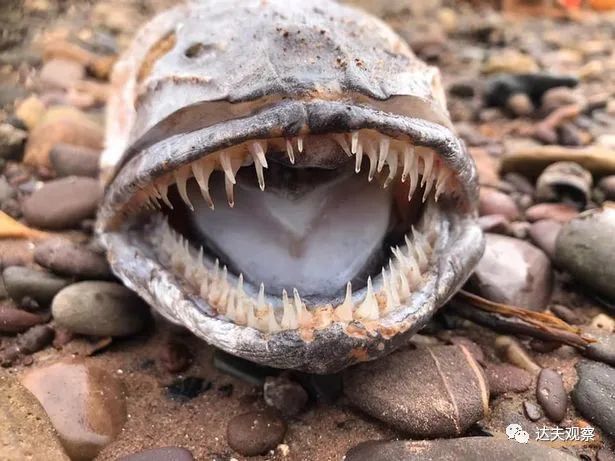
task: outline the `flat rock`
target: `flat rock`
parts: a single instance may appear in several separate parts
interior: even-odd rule
[[[377,361],[360,364],[347,370],[344,375],[344,392],[352,403],[370,415],[415,437],[443,437],[458,436],[488,412],[489,391],[487,383],[477,363],[468,350],[461,346],[452,345],[400,350]]]
[[[544,411],[546,416],[554,422],[558,423],[562,421],[566,415],[567,403],[567,395],[561,375],[554,370],[546,368],[539,373],[536,388],[536,397],[538,402]]]
[[[24,376],[22,381],[25,387],[33,393],[45,409],[67,452],[73,460],[88,460],[94,458],[102,448],[112,441],[120,432],[126,419],[126,406],[122,384],[116,377],[104,370],[81,361],[63,361],[31,370]]]
[[[38,460],[70,461],[59,440],[47,414],[35,397],[15,378],[7,374],[2,374],[0,378],[0,450],[2,459],[7,461]]]
[[[115,461],[193,461],[194,457],[190,451],[184,448],[176,447],[163,447],[161,448],[154,448],[145,450],[132,454],[120,457]]]
[[[505,459],[509,461],[573,461],[577,458],[555,449],[546,447],[536,442],[531,442],[524,444],[503,438],[487,437],[469,437],[464,438],[436,440],[430,441],[370,441],[359,444],[347,452],[345,461],[423,461],[427,460],[450,461],[475,461],[481,459],[493,460],[498,459]]]
[[[491,395],[495,396],[510,392],[522,392],[528,389],[532,382],[532,375],[523,369],[509,364],[497,364],[489,363],[485,368],[485,374],[488,381]]]
[[[596,424],[612,437],[615,437],[615,368],[609,366],[601,363],[585,360],[583,360],[576,365],[578,380],[572,392],[572,398],[575,406],[580,413],[587,419]]]
[[[101,186],[98,180],[92,178],[78,177],[71,176],[47,182],[43,187],[36,191],[23,202],[23,210],[24,216],[28,223],[39,228],[56,230],[73,228],[79,225],[82,220],[94,217],[102,192]]]
[[[283,377],[267,377],[263,389],[263,396],[266,403],[271,407],[279,411],[284,415],[289,416],[294,416],[300,413],[308,402],[308,394],[300,384]]]
[[[487,233],[485,252],[471,278],[471,283],[480,293],[484,297],[496,302],[504,303],[539,311],[546,307],[551,297],[553,276],[550,260],[544,252],[532,245],[524,241],[509,237],[495,234]]]
[[[610,207],[586,212],[577,218],[571,221],[562,228],[557,238],[555,256],[557,264],[572,275],[577,280],[607,298],[615,301],[615,266],[611,257],[615,254],[615,209]]]
[[[88,148],[88,147],[60,143],[53,146],[50,152],[50,158],[51,164],[58,177],[72,176],[97,177],[99,172],[100,150]]]
[[[256,411],[242,414],[231,419],[227,427],[227,442],[232,449],[245,456],[254,456],[264,454],[273,449],[283,440],[287,427],[285,422],[280,418],[271,412],[261,412]]]
[[[550,219],[542,219],[535,222],[529,227],[528,232],[529,237],[535,245],[541,249],[552,259],[554,258],[557,237],[562,226],[560,222]]]
[[[41,306],[45,307],[49,305],[56,294],[63,288],[68,285],[69,281],[65,279],[43,271],[17,266],[11,266],[4,269],[3,276],[6,290],[10,297],[18,303],[25,297],[29,297],[38,302]]]
[[[96,252],[83,245],[78,244],[66,239],[50,239],[44,241],[37,245],[34,254],[34,260],[42,266],[47,268],[56,273],[63,275],[72,276],[84,279],[108,279],[112,277],[111,271],[104,255]]]
[[[75,333],[96,336],[126,336],[136,333],[142,329],[149,316],[148,308],[138,296],[122,285],[113,282],[91,281],[85,281],[70,285],[62,290],[54,299],[52,305],[52,313],[57,325]]]

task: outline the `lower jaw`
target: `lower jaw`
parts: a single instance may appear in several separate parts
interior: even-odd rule
[[[397,348],[425,324],[437,309],[443,305],[466,280],[482,252],[483,238],[473,216],[460,214],[455,210],[441,204],[430,207],[429,231],[437,236],[429,266],[423,275],[423,282],[405,303],[375,320],[332,321],[322,325],[310,325],[271,333],[233,323],[213,309],[185,279],[162,263],[162,259],[146,236],[160,230],[162,223],[128,222],[118,231],[105,233],[100,237],[107,248],[112,268],[121,279],[169,320],[184,326],[209,343],[234,355],[265,365],[317,373],[331,373],[357,362],[374,359]],[[364,289],[353,294],[358,300],[366,295]]]

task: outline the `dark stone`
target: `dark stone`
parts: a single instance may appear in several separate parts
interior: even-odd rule
[[[35,325],[17,338],[17,345],[20,351],[25,354],[32,354],[45,348],[52,343],[55,335],[54,329],[48,325]]]
[[[347,370],[344,375],[344,392],[352,403],[370,415],[414,436],[421,437],[444,437],[462,434],[488,411],[488,387],[479,366],[467,349],[462,346],[433,346],[414,350],[407,349],[396,352],[377,361],[360,364]]]
[[[567,403],[567,395],[564,387],[562,378],[559,373],[551,369],[545,368],[539,373],[536,389],[536,394],[537,400],[543,409],[547,417],[554,422],[558,423],[562,421],[566,415]]]
[[[308,401],[308,395],[301,385],[283,377],[268,377],[265,382],[263,389],[263,394],[265,402],[271,407],[279,411],[286,416],[296,416],[303,410]]]
[[[343,390],[342,377],[341,373],[323,375],[319,375],[303,373],[297,373],[296,378],[302,385],[312,399],[325,404],[333,404],[341,397]]]
[[[202,378],[191,376],[174,381],[173,383],[166,387],[168,396],[172,399],[184,402],[196,397],[210,389],[212,385],[210,381],[206,381]]]
[[[51,163],[58,177],[71,176],[79,176],[97,178],[99,170],[100,151],[82,146],[59,143],[52,148],[49,154]]]
[[[361,443],[347,452],[344,461],[424,461],[428,460],[447,461],[474,461],[483,459],[490,460],[504,459],[508,461],[573,461],[577,458],[555,449],[546,447],[540,443],[532,442],[525,444],[503,438],[489,437],[466,437],[468,438],[447,439],[428,441],[370,441]]]
[[[565,306],[557,304],[554,304],[549,307],[549,309],[551,312],[561,319],[570,324],[575,325],[583,323],[583,321],[575,311]]]
[[[83,245],[77,244],[65,239],[48,239],[37,245],[34,254],[34,260],[42,266],[47,268],[56,273],[63,275],[72,276],[84,279],[108,279],[112,277],[111,271],[104,255],[91,250]]]
[[[165,447],[161,448],[154,448],[145,450],[118,458],[117,461],[193,461],[194,457],[190,451],[184,448],[176,447]]]
[[[506,103],[510,96],[516,93],[523,93],[529,96],[534,105],[540,105],[543,94],[551,88],[564,86],[567,87],[575,87],[578,83],[578,79],[574,77],[552,75],[544,73],[534,73],[532,74],[500,74],[489,78],[486,83],[483,97],[487,106],[501,107],[505,107]]]
[[[588,345],[583,351],[583,354],[588,358],[605,363],[612,366],[615,366],[615,334],[607,334],[605,335],[597,335],[597,341]]]
[[[283,420],[271,412],[249,412],[237,416],[231,419],[227,427],[227,442],[232,449],[245,456],[253,456],[265,454],[270,450],[274,449],[283,439],[287,429],[286,424]]]
[[[583,360],[576,365],[577,374],[579,378],[572,392],[572,398],[575,406],[580,413],[587,419],[596,424],[612,437],[615,437],[615,369],[607,365],[593,361]]]
[[[11,266],[4,269],[3,276],[6,289],[10,297],[18,303],[25,297],[33,298],[41,306],[48,306],[56,294],[69,283],[69,281],[49,273],[19,266]]]
[[[494,396],[500,395],[509,392],[522,392],[528,389],[532,382],[532,376],[526,371],[513,365],[507,364],[498,364],[488,363],[484,370],[486,377],[489,383],[490,393]]]
[[[49,321],[49,315],[40,315],[31,313],[12,306],[10,302],[0,302],[0,333],[9,334],[21,333],[36,325]]]

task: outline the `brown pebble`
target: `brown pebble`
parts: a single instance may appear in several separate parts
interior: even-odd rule
[[[561,223],[565,223],[576,217],[579,214],[577,208],[573,207],[573,206],[561,203],[541,203],[528,208],[525,212],[526,219],[531,222],[533,222],[544,219],[549,219],[557,221]]]
[[[562,378],[559,373],[551,369],[545,368],[539,373],[536,389],[536,395],[538,402],[541,406],[549,419],[556,423],[561,422],[565,417],[567,406],[567,394],[564,387]]]
[[[70,176],[74,175],[76,176],[97,177],[99,171],[100,151],[82,146],[59,143],[52,148],[50,152],[50,158],[51,164],[58,177]]]
[[[476,343],[470,339],[466,337],[462,336],[453,336],[449,339],[449,343],[460,346],[464,346],[471,354],[476,361],[481,365],[485,363],[485,358],[484,353],[481,347]]]
[[[23,332],[35,325],[47,322],[49,319],[49,315],[40,315],[31,313],[17,308],[9,301],[4,301],[0,303],[0,333],[14,334]]]
[[[232,449],[245,456],[251,456],[262,455],[275,448],[283,439],[287,429],[286,424],[283,420],[271,412],[260,412],[254,411],[238,415],[231,419],[227,427],[227,442]]]
[[[528,230],[529,237],[535,245],[542,249],[552,260],[555,254],[556,239],[562,226],[560,222],[550,219],[541,219],[531,224]]]
[[[112,277],[111,271],[104,255],[93,251],[83,245],[71,242],[70,240],[58,238],[54,238],[43,241],[37,245],[34,254],[34,258],[35,262],[58,274],[62,275],[73,276],[84,279],[108,279]]]
[[[530,386],[532,382],[532,376],[526,371],[516,366],[508,364],[497,364],[489,363],[484,369],[489,385],[490,393],[495,396],[510,392],[518,393],[527,390]]]
[[[518,219],[519,213],[517,206],[510,196],[493,188],[484,187],[480,189],[479,204],[479,214],[482,216],[494,214],[498,214],[503,215],[511,221]]]

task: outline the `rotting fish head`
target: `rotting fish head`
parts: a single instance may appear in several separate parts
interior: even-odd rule
[[[483,251],[483,238],[476,221],[477,181],[474,164],[451,127],[437,69],[422,63],[387,25],[366,13],[325,0],[295,2],[250,0],[188,3],[157,16],[140,31],[131,47],[115,67],[112,82],[115,90],[108,107],[106,150],[101,161],[107,188],[96,226],[115,273],[166,318],[183,325],[208,342],[232,354],[270,366],[325,373],[386,354],[406,342],[465,282]]]

